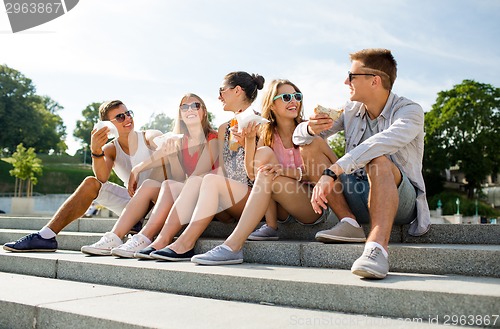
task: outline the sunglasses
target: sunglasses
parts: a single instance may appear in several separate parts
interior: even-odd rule
[[[227,86],[229,87],[220,87],[219,90],[219,96],[222,96],[222,93],[228,90],[229,89],[233,89],[236,87],[231,87]]]
[[[187,104],[183,104],[180,106],[180,110],[184,112],[187,112],[189,109],[198,110],[201,108],[201,103],[197,102],[193,102],[195,103]]]
[[[127,110],[127,111],[116,115],[113,120],[112,118],[110,121],[115,121],[115,120],[119,123],[121,123],[125,121],[126,116],[133,118],[133,114],[134,115],[132,110]]]
[[[351,73],[349,70],[348,72],[348,76],[349,82],[352,82],[353,76],[371,76],[375,77],[376,76],[375,74],[365,73]]]
[[[292,94],[290,93],[286,93],[278,95],[273,98],[273,101],[278,99],[280,98],[285,102],[287,103],[291,101],[293,97],[298,102],[302,101],[303,97],[302,93],[299,93],[297,92]]]

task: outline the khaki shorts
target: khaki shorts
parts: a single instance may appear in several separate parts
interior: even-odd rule
[[[107,208],[112,211],[119,217],[123,210],[131,199],[127,189],[114,183],[108,181],[103,184],[102,185],[97,198],[94,200],[99,204]]]

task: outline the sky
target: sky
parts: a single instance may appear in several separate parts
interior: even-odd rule
[[[261,74],[268,82],[278,78],[288,79],[296,84],[304,94],[305,116],[310,116],[316,104],[332,107],[344,104],[349,98],[348,88],[344,83],[350,64],[349,53],[366,48],[386,48],[391,50],[398,63],[398,74],[393,91],[420,104],[428,112],[434,103],[438,92],[449,89],[467,79],[500,87],[500,0],[286,0],[209,0],[80,0],[76,7],[57,19],[25,31],[13,34],[5,10],[0,9],[0,63],[16,69],[32,80],[39,95],[47,95],[64,107],[59,113],[66,125],[68,153],[73,154],[81,145],[72,135],[76,121],[83,119],[81,112],[88,104],[120,98],[134,113],[137,128],[148,122],[152,115],[163,113],[175,118],[179,102],[185,93],[194,92],[203,98],[217,125],[231,118],[232,114],[223,112],[217,93],[224,76],[233,70]],[[260,110],[263,90],[252,107]]]

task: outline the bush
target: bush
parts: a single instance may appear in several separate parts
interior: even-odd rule
[[[438,200],[441,200],[442,204],[442,215],[452,215],[457,213],[457,207],[456,203],[457,197],[460,201],[460,213],[465,216],[474,216],[476,212],[476,201],[474,200],[467,199],[466,195],[460,193],[455,191],[445,191],[428,198],[429,209],[436,209],[437,207]],[[500,211],[493,208],[489,205],[480,200],[478,202],[478,215],[483,216],[491,216],[495,217],[500,215]]]

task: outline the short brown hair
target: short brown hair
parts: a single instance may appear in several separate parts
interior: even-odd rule
[[[113,101],[108,101],[101,104],[99,108],[99,112],[100,120],[103,121],[109,121],[108,115],[109,111],[118,107],[121,105],[124,105],[122,101],[118,100],[111,100]]]
[[[376,48],[371,48],[369,49],[364,49],[350,54],[351,61],[360,61],[364,67],[370,70],[375,74],[378,72],[383,74],[376,74],[381,77],[384,89],[391,90],[397,76],[397,64],[390,50],[386,49]]]

